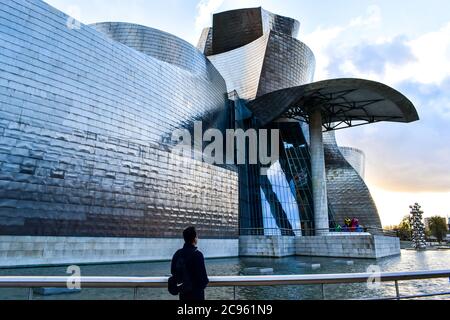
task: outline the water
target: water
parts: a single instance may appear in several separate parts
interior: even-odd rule
[[[378,265],[383,272],[434,270],[450,268],[450,251],[429,251],[419,252],[403,250],[401,256],[386,258],[378,260],[364,259],[345,259],[310,257],[291,257],[279,259],[253,258],[214,259],[206,261],[208,275],[213,276],[241,275],[246,268],[273,268],[275,275],[302,274],[348,273],[367,272],[368,267],[372,265]],[[241,287],[236,289],[236,299],[276,300],[281,299],[298,300],[321,299],[322,295],[320,285],[304,285],[300,286],[250,287]],[[154,262],[152,263],[136,263],[101,265],[87,265],[81,267],[82,276],[167,276],[170,272],[170,262]],[[370,289],[364,284],[349,284],[325,285],[325,299],[356,299],[395,296],[395,288],[393,283],[383,283],[380,288]],[[133,289],[83,289],[80,293],[65,294],[52,296],[43,296],[35,294],[34,299],[75,299],[79,300],[92,299],[133,299]],[[430,293],[438,291],[445,292],[450,292],[450,283],[449,278],[400,282],[400,294],[407,295]],[[42,268],[0,269],[0,276],[67,276],[65,267],[46,267]],[[177,299],[168,293],[166,289],[139,289],[139,299]],[[207,299],[233,299],[233,288],[208,288],[206,292]],[[0,299],[27,299],[27,289],[0,289]],[[311,264],[320,264],[320,269],[311,268]],[[449,299],[450,296],[443,296],[433,299]],[[353,260],[353,264],[347,262]]]

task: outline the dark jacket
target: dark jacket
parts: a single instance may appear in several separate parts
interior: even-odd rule
[[[188,293],[180,293],[180,300],[192,300],[196,301],[205,299],[204,291],[206,287],[209,282],[206,271],[204,259],[203,255],[194,245],[185,243],[184,247],[176,252],[172,258],[171,267],[171,272],[174,276],[176,272],[175,267],[177,265],[177,261],[178,257],[182,254],[187,261],[187,268],[189,273],[190,273],[193,284],[193,288],[192,292]]]

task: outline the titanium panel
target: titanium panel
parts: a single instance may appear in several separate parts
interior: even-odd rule
[[[354,217],[358,218],[362,226],[367,227],[382,228],[382,226],[375,203],[368,188],[361,177],[357,172],[345,159],[336,143],[334,131],[324,133],[324,142],[326,169],[328,200],[334,211],[335,223],[343,225],[345,217],[353,218]]]
[[[236,91],[241,99],[248,100],[252,100],[256,97],[260,80],[269,35],[265,35],[260,38],[245,46],[221,54],[209,56],[209,59],[224,78],[226,80],[228,92]]]
[[[261,8],[250,8],[248,9],[241,9],[223,12],[213,15],[213,42],[212,46],[213,50],[213,54],[218,54],[233,50],[248,44],[263,36],[263,23],[262,19]]]
[[[171,153],[169,138],[174,129],[188,126],[192,121],[201,119],[222,129],[227,107],[225,81],[205,57],[193,47],[174,37],[153,29],[124,24],[107,24],[123,42],[143,50],[145,54],[109,38],[91,27],[81,25],[80,29],[67,29],[68,16],[41,1],[0,0],[0,235],[136,237],[178,237],[186,225],[196,225],[203,238],[236,238],[238,229],[238,180],[235,172],[186,158],[180,158]],[[161,54],[155,50],[163,45]]]
[[[263,20],[263,25],[264,33],[268,33],[272,31],[296,38],[298,36],[300,28],[300,22],[294,19],[287,17],[282,16],[275,14],[263,9],[261,9]]]
[[[212,47],[212,54],[218,54],[233,50],[246,45],[267,34],[273,31],[291,37],[297,37],[300,27],[300,23],[294,19],[274,14],[259,7],[257,8],[250,8],[233,10],[214,14],[213,18]]]
[[[189,43],[169,33],[148,27],[129,23],[115,22],[104,22],[89,25],[98,31],[103,33],[113,40],[123,44],[138,51],[160,60],[171,64],[195,74],[207,75],[209,71],[213,68],[205,57],[194,47]],[[220,79],[220,75],[216,72],[210,74]]]
[[[201,36],[197,45],[197,49],[205,55],[208,56],[213,54],[212,47],[212,29],[213,28],[209,27],[203,29]]]
[[[313,80],[315,67],[315,58],[311,49],[302,42],[288,35],[271,31],[265,54],[264,63],[258,88],[257,97],[282,89],[298,86],[309,83]]]
[[[339,146],[339,149],[341,153],[349,164],[356,170],[363,180],[364,180],[365,176],[365,155],[363,151],[355,148]]]

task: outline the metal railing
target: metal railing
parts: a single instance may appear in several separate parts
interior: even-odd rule
[[[283,235],[292,233],[297,234],[308,235],[312,235],[317,233],[315,232],[327,231],[333,235],[346,234],[350,233],[354,234],[363,233],[368,233],[372,235],[379,235],[393,237],[397,237],[396,231],[379,228],[373,227],[362,227],[362,231],[350,230],[346,231],[344,230],[338,231],[334,228],[322,229],[307,228],[297,229],[269,228],[240,228],[240,235]]]
[[[141,288],[167,288],[168,277],[70,277],[8,276],[0,277],[0,288],[28,288],[28,299],[33,299],[33,288],[67,288],[68,283],[80,282],[81,288],[134,288],[134,299],[138,299],[138,290]],[[349,274],[327,274],[305,275],[284,275],[262,276],[234,276],[210,277],[210,282],[208,287],[233,287],[233,298],[236,299],[236,287],[242,287],[273,286],[300,285],[321,285],[322,300],[326,298],[325,285],[334,284],[362,283],[371,281],[375,275],[371,273],[351,273]],[[382,297],[376,298],[377,300],[386,299],[394,299],[395,300],[450,295],[450,291],[404,296],[400,295],[399,281],[420,280],[442,278],[450,278],[450,270],[435,270],[433,271],[401,272],[381,273],[375,276],[381,282],[394,282],[396,291],[395,297]]]

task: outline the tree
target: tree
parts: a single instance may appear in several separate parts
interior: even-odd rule
[[[405,216],[401,221],[400,224],[396,225],[386,226],[385,229],[390,231],[394,231],[399,238],[403,241],[411,241],[412,237],[412,231],[411,222],[409,216]]]
[[[412,237],[412,231],[411,220],[409,216],[405,216],[400,223],[396,228],[397,233],[400,240],[405,241],[411,241]]]
[[[431,234],[435,237],[436,237],[439,243],[446,237],[447,232],[447,228],[446,219],[442,217],[438,216],[434,216],[430,218],[429,219],[428,227]]]

